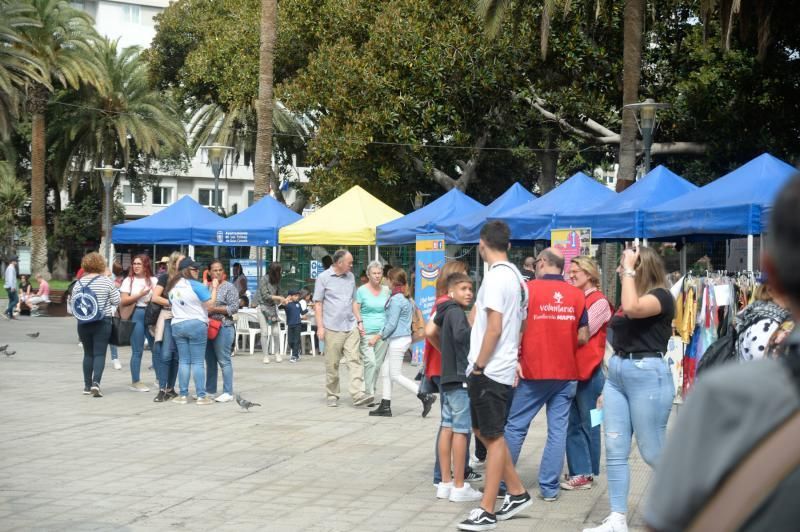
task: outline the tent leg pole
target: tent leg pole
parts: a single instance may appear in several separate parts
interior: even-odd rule
[[[682,248],[680,254],[680,262],[681,272],[684,276],[687,272],[687,254],[686,241],[685,236],[682,240]]]
[[[379,247],[376,243],[375,248],[375,260],[380,260]]]
[[[281,249],[280,246],[277,246],[277,254],[275,258],[275,261],[279,261],[280,259],[280,253]]]
[[[753,253],[754,249],[754,238],[752,234],[747,235],[747,268],[751,273],[754,269]]]
[[[277,260],[277,246],[273,246],[272,251],[272,262],[276,262]]]
[[[643,237],[642,242],[643,247],[648,247],[648,239]]]
[[[195,252],[195,246],[193,245],[189,245],[188,248],[188,253],[191,258],[194,258]]]
[[[480,280],[480,271],[479,273],[480,265],[480,254],[478,250],[478,247],[476,245],[475,252],[476,257],[475,262],[475,280],[477,285],[479,278]]]

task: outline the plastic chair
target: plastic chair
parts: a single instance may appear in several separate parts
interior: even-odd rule
[[[301,339],[301,347],[303,344],[303,338],[306,337],[309,339],[311,348],[312,356],[314,357],[318,354],[316,353],[315,338],[315,333],[312,328],[311,322],[305,322],[306,328],[305,332],[304,330],[300,335]]]
[[[247,315],[243,314],[236,314],[236,343],[237,351],[241,351],[239,340],[241,338],[247,339],[249,343],[249,354],[254,355],[255,338],[261,333],[260,327],[256,328],[252,328]]]
[[[288,327],[286,321],[286,315],[285,310],[278,308],[279,327],[280,331],[279,336],[279,347],[281,355],[286,355],[288,348]],[[270,340],[272,342],[272,336]]]

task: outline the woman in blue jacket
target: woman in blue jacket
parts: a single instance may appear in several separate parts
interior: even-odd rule
[[[416,382],[402,375],[402,364],[404,356],[412,341],[411,329],[413,308],[408,295],[407,273],[401,268],[393,268],[387,273],[387,278],[390,283],[392,294],[386,305],[386,316],[383,329],[369,340],[369,345],[374,346],[379,340],[388,341],[388,351],[381,368],[382,385],[382,400],[377,409],[369,412],[369,416],[378,416],[391,417],[391,402],[392,384],[396,383],[413,393],[420,399],[423,405],[423,416],[429,411],[436,398],[434,394],[425,394],[419,393],[419,388]]]

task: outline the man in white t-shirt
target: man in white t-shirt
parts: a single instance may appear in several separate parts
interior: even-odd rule
[[[510,245],[510,229],[503,221],[490,221],[485,224],[480,233],[479,252],[489,266],[473,308],[473,325],[470,341],[469,365],[467,369],[472,424],[475,434],[487,448],[485,484],[481,506],[471,511],[468,518],[459,524],[459,529],[473,531],[488,530],[495,527],[497,520],[507,520],[531,505],[532,501],[516,472],[504,438],[504,432],[511,389],[515,381],[521,333],[527,310],[527,287],[518,269],[508,261],[507,253]],[[495,514],[494,507],[501,480],[505,480],[507,492],[501,509]]]

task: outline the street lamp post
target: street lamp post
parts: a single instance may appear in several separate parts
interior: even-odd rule
[[[214,178],[214,192],[213,205],[215,214],[219,214],[219,178],[227,153],[234,148],[222,145],[218,143],[214,143],[210,145],[202,146],[199,148],[206,150]],[[214,257],[218,259],[219,251],[218,246],[214,246]]]
[[[648,97],[644,102],[625,105],[622,109],[628,109],[634,112],[640,132],[642,136],[644,151],[644,173],[646,174],[650,171],[651,161],[651,151],[655,130],[657,127],[657,110],[669,108],[670,104],[654,102],[656,101]]]
[[[105,193],[106,207],[104,217],[104,222],[105,228],[104,232],[105,244],[105,257],[108,263],[110,269],[113,262],[110,257],[111,223],[111,191],[113,187],[116,173],[123,171],[106,164],[107,166],[95,168],[100,174]]]

